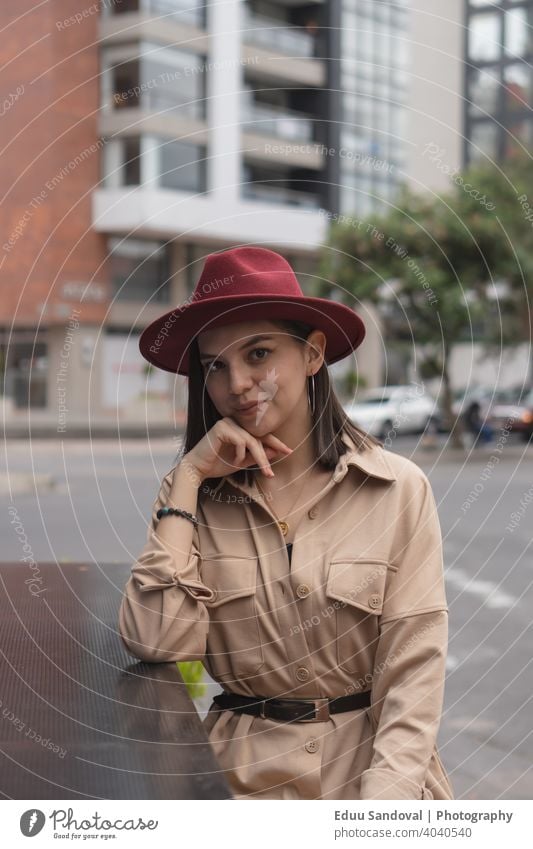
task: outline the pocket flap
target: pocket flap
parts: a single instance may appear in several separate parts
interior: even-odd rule
[[[364,610],[369,613],[381,614],[383,609],[383,602],[387,570],[387,561],[376,559],[344,559],[331,561],[329,566],[326,590],[327,596],[341,601]]]
[[[216,557],[202,559],[200,566],[201,581],[214,592],[214,597],[204,602],[207,607],[217,607],[232,600],[256,594],[257,568],[257,558],[251,558],[221,555]]]

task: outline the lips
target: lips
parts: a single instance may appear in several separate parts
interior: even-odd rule
[[[258,402],[256,401],[257,402],[252,402],[249,404],[245,406],[238,408],[237,407],[237,412],[245,412],[251,410],[256,407]]]

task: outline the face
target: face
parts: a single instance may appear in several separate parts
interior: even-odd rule
[[[230,416],[242,427],[255,433],[274,432],[292,417],[308,413],[307,378],[316,373],[322,364],[326,338],[322,331],[312,330],[305,344],[298,342],[287,332],[267,320],[233,324],[199,333],[198,344],[206,389],[215,406],[222,417]],[[255,406],[248,412],[238,409],[253,402]]]

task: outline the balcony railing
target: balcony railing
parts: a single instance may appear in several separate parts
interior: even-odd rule
[[[243,105],[242,112],[242,124],[244,129],[253,132],[270,137],[309,142],[313,140],[313,122],[307,114],[295,111],[285,110],[266,105],[252,103]]]
[[[142,10],[154,18],[162,20],[164,22],[173,21],[171,22],[192,24],[200,28],[204,28],[205,24],[205,4],[194,0],[145,0],[144,5],[141,4]]]
[[[320,201],[319,196],[308,192],[299,191],[273,185],[255,183],[243,184],[242,192],[244,198],[280,205],[294,206],[304,208],[316,209],[320,207]]]
[[[303,29],[288,24],[284,25],[283,21],[260,16],[245,12],[243,23],[243,39],[246,43],[258,45],[277,52],[281,52],[290,56],[306,58],[313,57],[315,52],[315,37]]]
[[[195,99],[179,98],[176,93],[155,89],[149,89],[142,95],[142,108],[151,112],[162,113],[165,115],[171,115],[175,112],[179,117],[185,116],[201,120],[205,119],[205,102],[200,95]]]
[[[120,0],[116,4],[110,3],[103,3],[102,14],[106,17],[117,15],[131,13],[147,14],[157,19],[168,20],[174,20],[193,24],[198,27],[204,28],[205,20],[205,4],[199,0]]]

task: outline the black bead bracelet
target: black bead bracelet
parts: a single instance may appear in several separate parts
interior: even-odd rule
[[[187,511],[180,509],[181,508],[162,507],[157,511],[156,515],[158,520],[164,516],[171,515],[178,515],[182,516],[192,522],[196,527],[198,524],[198,520],[196,516]]]

